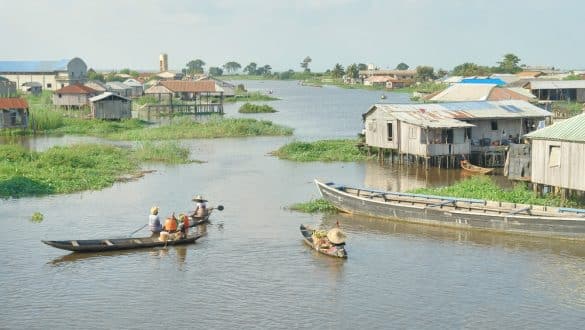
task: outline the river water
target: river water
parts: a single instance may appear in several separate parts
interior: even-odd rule
[[[585,324],[585,245],[570,242],[438,228],[348,215],[309,215],[286,210],[288,205],[319,197],[312,180],[317,177],[348,184],[366,185],[373,188],[404,190],[422,186],[447,184],[461,178],[460,171],[395,168],[375,162],[357,163],[296,163],[271,157],[269,152],[290,141],[353,137],[362,129],[361,114],[380,99],[380,92],[299,86],[293,82],[245,82],[249,89],[270,90],[283,100],[270,103],[280,112],[253,116],[296,128],[294,136],[181,141],[192,150],[192,157],[206,162],[175,166],[148,164],[144,168],[157,170],[137,181],[117,184],[108,189],[47,197],[0,200],[0,218],[4,229],[0,234],[0,328],[20,329],[98,328],[141,329],[148,327],[205,328],[219,329],[234,328],[375,328],[480,328],[581,329]],[[127,235],[146,223],[150,205],[160,205],[162,215],[192,208],[191,196],[202,193],[214,205],[223,204],[226,210],[214,213],[206,235],[192,246],[96,254],[76,255],[41,244],[40,240],[103,238]],[[298,227],[302,223],[331,226],[338,220],[348,235],[348,260],[338,260],[317,254],[303,244]],[[26,146],[41,150],[53,145],[96,140],[70,137],[23,140]],[[388,94],[387,102],[409,102],[406,94]],[[35,210],[44,214],[44,222],[34,223],[29,220]],[[236,104],[226,106],[226,116],[239,116]]]

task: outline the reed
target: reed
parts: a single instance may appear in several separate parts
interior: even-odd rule
[[[332,161],[349,162],[366,160],[370,158],[357,146],[358,140],[324,140],[312,142],[293,142],[285,145],[271,153],[282,159],[305,162],[314,161],[323,161],[328,162]]]
[[[189,158],[190,151],[176,142],[166,141],[164,142],[145,142],[141,143],[136,146],[134,156],[139,160],[145,162],[161,162],[171,164],[184,164],[193,162]]]
[[[314,199],[308,202],[298,203],[294,204],[289,207],[290,210],[302,212],[307,213],[337,213],[338,211],[330,202],[324,199],[320,198],[321,199]]]
[[[277,112],[274,108],[266,104],[262,105],[248,103],[244,103],[239,109],[238,112],[243,113],[272,113]]]

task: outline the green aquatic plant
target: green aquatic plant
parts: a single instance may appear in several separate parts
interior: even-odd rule
[[[366,160],[369,158],[365,152],[358,147],[358,140],[324,140],[312,142],[294,142],[284,145],[277,150],[271,153],[282,159],[305,162],[312,161],[334,161],[349,162]]]
[[[274,108],[268,105],[261,105],[248,103],[244,103],[239,109],[238,112],[243,113],[272,113],[277,112]]]
[[[145,162],[161,162],[171,164],[184,164],[193,162],[189,158],[190,150],[173,141],[165,141],[163,142],[143,142],[138,144],[135,148],[134,156],[139,160]]]
[[[42,222],[44,218],[43,214],[37,211],[32,214],[31,219],[32,222],[38,223]]]
[[[315,199],[308,202],[298,203],[292,205],[288,208],[291,210],[308,213],[335,213],[339,211],[328,201],[324,199],[320,198],[321,199]]]

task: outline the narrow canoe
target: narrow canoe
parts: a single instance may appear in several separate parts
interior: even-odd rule
[[[302,225],[301,223],[300,228],[301,233],[303,236],[303,241],[309,246],[313,249],[321,253],[332,257],[341,258],[347,258],[347,253],[343,245],[337,245],[327,249],[320,248],[320,247],[315,245],[312,236],[313,229],[309,226]]]
[[[470,162],[466,160],[462,160],[460,163],[462,169],[466,170],[470,172],[484,174],[488,174],[492,172],[493,172],[494,168],[486,168],[471,164]]]
[[[322,197],[343,212],[431,225],[439,225],[456,228],[485,230],[489,231],[585,241],[585,209],[555,207],[473,199],[374,190],[361,187],[353,187],[315,180],[317,186]]]
[[[77,252],[98,252],[146,248],[159,247],[173,245],[182,245],[195,243],[202,235],[195,235],[182,239],[162,241],[157,237],[126,238],[110,239],[77,240],[49,241],[44,240],[41,242],[56,248]]]

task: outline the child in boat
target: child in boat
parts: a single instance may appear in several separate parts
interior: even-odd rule
[[[171,216],[165,220],[165,223],[162,230],[172,233],[177,231],[178,222],[176,217],[175,216],[174,211]]]
[[[181,219],[181,223],[179,224],[178,229],[180,233],[180,237],[182,238],[186,238],[188,234],[190,224],[189,221],[189,217],[187,216],[188,215],[180,214],[179,218]]]

